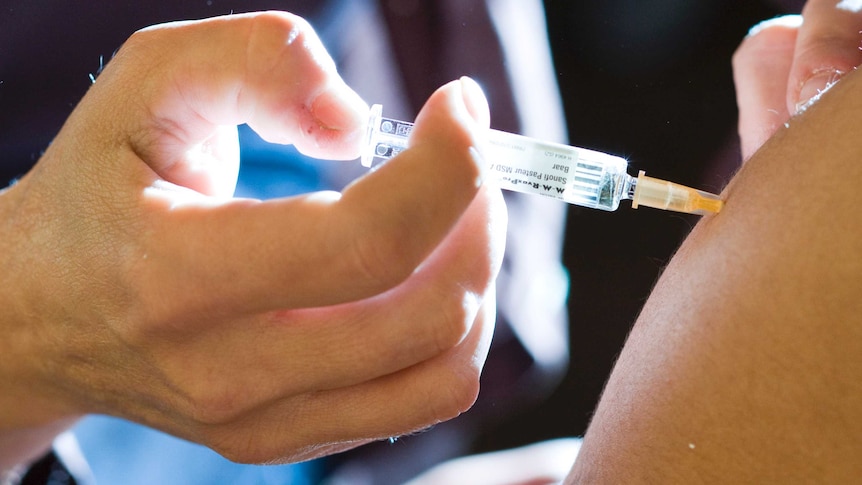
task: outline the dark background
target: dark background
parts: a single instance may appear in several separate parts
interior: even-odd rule
[[[730,57],[753,24],[783,13],[799,13],[803,1],[703,0],[620,0],[586,1],[546,0],[549,33],[569,128],[570,144],[622,155],[630,160],[630,174],[645,169],[649,175],[716,192],[724,187],[740,164],[736,126],[737,115]],[[567,376],[547,403],[508,419],[508,423],[484,434],[479,444],[479,450],[499,449],[556,437],[583,435],[604,385],[628,333],[659,274],[698,218],[645,208],[632,210],[625,201],[617,212],[609,213],[574,207],[569,210],[564,260],[572,281],[569,300],[571,363]]]

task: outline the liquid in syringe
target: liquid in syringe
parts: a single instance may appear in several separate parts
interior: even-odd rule
[[[642,170],[636,178],[627,173],[628,162],[623,158],[592,150],[539,140],[496,130],[489,130],[485,155],[491,176],[500,188],[525,193],[536,194],[557,199],[580,206],[610,211],[617,210],[622,199],[631,199],[633,209],[641,205],[667,210],[704,215],[719,212],[724,204],[717,195],[659,179],[645,176]],[[376,159],[388,159],[406,149],[413,123],[382,117],[382,105],[373,105],[371,112],[365,149],[361,159],[363,165],[370,167]]]

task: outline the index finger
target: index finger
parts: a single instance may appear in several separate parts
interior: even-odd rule
[[[790,113],[796,113],[838,81],[842,75],[852,70],[862,62],[862,53],[860,49],[862,22],[862,0],[808,0],[802,12],[804,20],[798,34],[794,60],[789,77],[787,105]]]
[[[159,302],[171,301],[188,309],[202,307],[208,315],[216,304],[220,315],[227,311],[258,312],[279,309],[324,306],[370,297],[395,286],[411,275],[452,229],[473,201],[480,187],[482,164],[475,150],[479,130],[469,111],[465,97],[474,96],[456,80],[435,93],[420,113],[411,138],[411,147],[346,189],[341,197],[331,193],[262,202],[233,201],[211,208],[199,204],[175,208],[169,194],[163,201],[155,197],[147,202],[154,211],[149,217],[147,261],[139,264],[151,286],[140,291],[156,295]],[[479,241],[490,228],[479,225],[473,228]],[[485,104],[484,97],[468,103]]]
[[[294,145],[303,153],[320,158],[349,159],[358,156],[360,141],[368,111],[367,104],[340,79],[332,60],[312,27],[300,17],[283,12],[260,12],[154,26],[135,33],[112,59],[74,115],[98,119],[111,118],[102,139],[121,140],[160,177],[172,183],[200,190],[188,177],[198,163],[192,151],[213,138],[219,127],[247,123],[267,141]],[[86,133],[74,133],[76,138],[93,138]]]

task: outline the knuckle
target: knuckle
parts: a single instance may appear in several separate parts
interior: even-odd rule
[[[480,390],[480,375],[479,371],[471,366],[471,372],[465,373],[462,382],[461,386],[457,388],[460,392],[453,399],[453,403],[459,414],[463,413],[470,409],[477,400]]]
[[[441,353],[457,346],[465,337],[470,330],[476,315],[477,307],[477,298],[470,292],[462,289],[440,297],[439,317],[432,327],[434,332],[433,336],[437,351]]]
[[[244,399],[245,393],[231,386],[226,386],[217,379],[204,379],[197,375],[183,393],[188,415],[192,421],[200,425],[213,426],[229,424],[237,420],[243,413],[247,407]]]
[[[135,47],[147,45],[160,35],[161,31],[157,26],[152,26],[140,29],[132,33],[126,41],[124,45],[125,48],[135,48]]]
[[[434,418],[439,422],[447,421],[456,417],[470,409],[478,397],[480,386],[479,378],[481,374],[475,365],[468,365],[452,371],[442,387],[445,392],[436,392],[430,402],[433,402]]]
[[[221,428],[207,434],[204,444],[223,457],[232,462],[242,464],[259,464],[271,461],[272,457],[268,454],[259,446],[255,445],[255,440],[244,433],[236,433],[232,428],[226,432]]]
[[[254,420],[250,422],[241,422],[229,425],[206,427],[200,434],[202,443],[231,462],[243,464],[268,464],[291,463],[303,461],[320,456],[318,450],[322,448],[313,437],[298,437],[270,424],[258,426],[262,421]]]
[[[312,29],[309,23],[300,17],[286,12],[270,11],[258,13],[252,17],[252,26],[251,31],[253,35],[262,35],[267,38],[286,38],[291,41],[288,45]]]
[[[414,265],[400,256],[404,254],[403,238],[396,235],[381,237],[377,231],[369,231],[353,239],[352,250],[352,273],[357,274],[365,287],[374,293],[378,293],[393,288],[408,278],[414,269]]]
[[[334,68],[332,61],[323,62],[329,56],[319,55],[321,51],[325,52],[323,45],[311,24],[301,17],[284,12],[268,11],[254,16],[249,30],[248,45],[250,49],[263,49],[259,53],[265,59],[269,59],[268,65],[274,66],[283,60],[282,54],[286,53],[297,54],[304,58],[309,57],[324,66]],[[306,73],[302,75],[310,75]]]
[[[125,51],[134,50],[141,46],[148,44],[153,34],[153,29],[143,29],[133,32],[123,44],[122,49]]]
[[[138,30],[132,33],[125,41],[121,47],[120,51],[126,54],[133,53],[133,59],[138,62],[143,58],[148,56],[157,58],[157,61],[164,61],[165,55],[177,50],[179,39],[177,29],[167,28],[168,24],[156,24]]]
[[[191,406],[191,414],[194,421],[200,424],[213,425],[224,424],[232,421],[236,414],[230,408],[221,403],[211,400],[200,399],[193,402]]]

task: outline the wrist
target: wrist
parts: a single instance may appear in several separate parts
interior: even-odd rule
[[[0,341],[0,452],[0,484],[14,476],[13,471],[44,454],[50,447],[53,438],[75,422],[77,417],[52,388],[45,376],[49,367],[45,346],[49,344],[37,329],[39,319],[27,310],[27,285],[21,278],[30,273],[26,265],[27,223],[21,213],[21,198],[20,187],[16,186],[0,192],[0,289],[0,331],[4,337]]]

